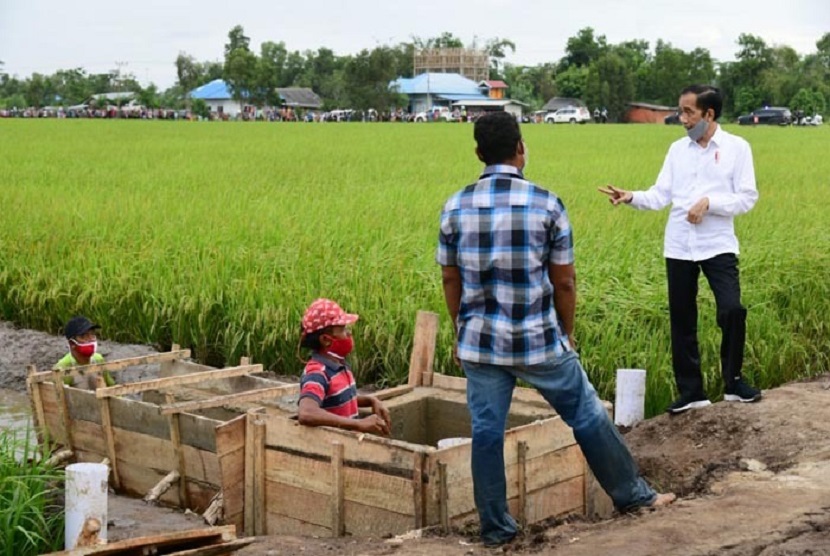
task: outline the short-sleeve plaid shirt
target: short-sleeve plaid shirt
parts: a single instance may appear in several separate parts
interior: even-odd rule
[[[553,288],[548,273],[548,263],[567,265],[574,262],[572,232],[564,205],[556,195],[529,182],[517,168],[505,165],[487,166],[478,182],[459,191],[446,202],[441,215],[439,240],[436,259],[441,266],[459,266],[462,282],[462,291],[458,322],[458,355],[461,360],[494,365],[534,365],[558,356],[570,349],[553,303]]]

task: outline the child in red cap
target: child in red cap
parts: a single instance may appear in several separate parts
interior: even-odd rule
[[[305,312],[302,321],[301,346],[312,351],[301,379],[301,388],[299,404],[299,422],[304,425],[315,426],[332,426],[360,432],[389,436],[391,423],[389,412],[379,399],[372,395],[358,395],[354,378],[346,359],[355,345],[348,327],[359,319],[358,315],[346,313],[336,302],[322,298],[314,301]],[[359,419],[358,407],[371,407],[374,415]]]

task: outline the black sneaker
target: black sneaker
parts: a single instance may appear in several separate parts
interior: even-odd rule
[[[705,407],[711,405],[711,403],[705,396],[697,395],[688,395],[684,394],[668,407],[667,411],[672,414],[678,414],[686,411],[692,409]]]
[[[762,397],[762,392],[741,380],[734,383],[731,389],[727,390],[724,396],[724,401],[740,402],[745,403],[750,403],[759,401]]]

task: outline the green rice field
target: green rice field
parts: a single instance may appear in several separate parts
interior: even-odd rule
[[[359,383],[400,384],[406,377],[416,310],[438,311],[442,320],[436,364],[439,371],[459,374],[450,359],[452,334],[443,301],[439,268],[434,262],[438,217],[445,198],[476,178],[481,167],[474,154],[471,124],[300,124],[37,120],[0,120],[0,317],[19,325],[57,333],[68,316],[82,312],[103,325],[102,336],[111,340],[191,347],[199,359],[213,365],[234,364],[245,354],[282,375],[302,372],[297,350],[300,315],[312,299],[329,296],[362,317],[354,329],[357,347],[352,361]],[[576,333],[585,366],[603,397],[612,399],[615,368],[648,369],[647,413],[660,412],[673,396],[662,240],[667,211],[647,213],[612,207],[596,188],[609,182],[630,190],[652,185],[669,144],[684,132],[678,125],[527,125],[522,128],[531,157],[526,176],[562,196],[575,228],[579,296]],[[826,200],[830,191],[830,128],[726,127],[752,143],[761,198],[753,211],[737,219],[744,299],[749,311],[745,373],[763,388],[830,370],[830,230]],[[702,282],[700,322],[701,351],[710,395],[717,399],[721,390],[718,356],[719,338],[712,295]]]

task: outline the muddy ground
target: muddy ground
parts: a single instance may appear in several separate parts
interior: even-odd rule
[[[678,416],[664,415],[648,420],[625,434],[645,477],[660,490],[677,492],[681,499],[669,508],[619,516],[593,523],[576,518],[530,527],[511,545],[495,552],[476,543],[473,530],[455,531],[446,537],[429,530],[418,539],[267,537],[236,553],[244,556],[263,555],[471,555],[499,553],[585,555],[660,555],[763,556],[830,555],[830,375],[813,381],[794,383],[766,392],[763,400],[756,404],[719,403]],[[33,362],[45,370],[65,353],[63,339],[38,332],[20,330],[0,322],[0,388],[25,391],[25,364]],[[112,540],[203,526],[198,517],[173,510],[146,506],[141,502],[113,495],[109,508],[109,536]],[[151,352],[151,347],[101,343],[105,354],[111,359]],[[145,369],[129,380],[138,380],[153,369]]]

